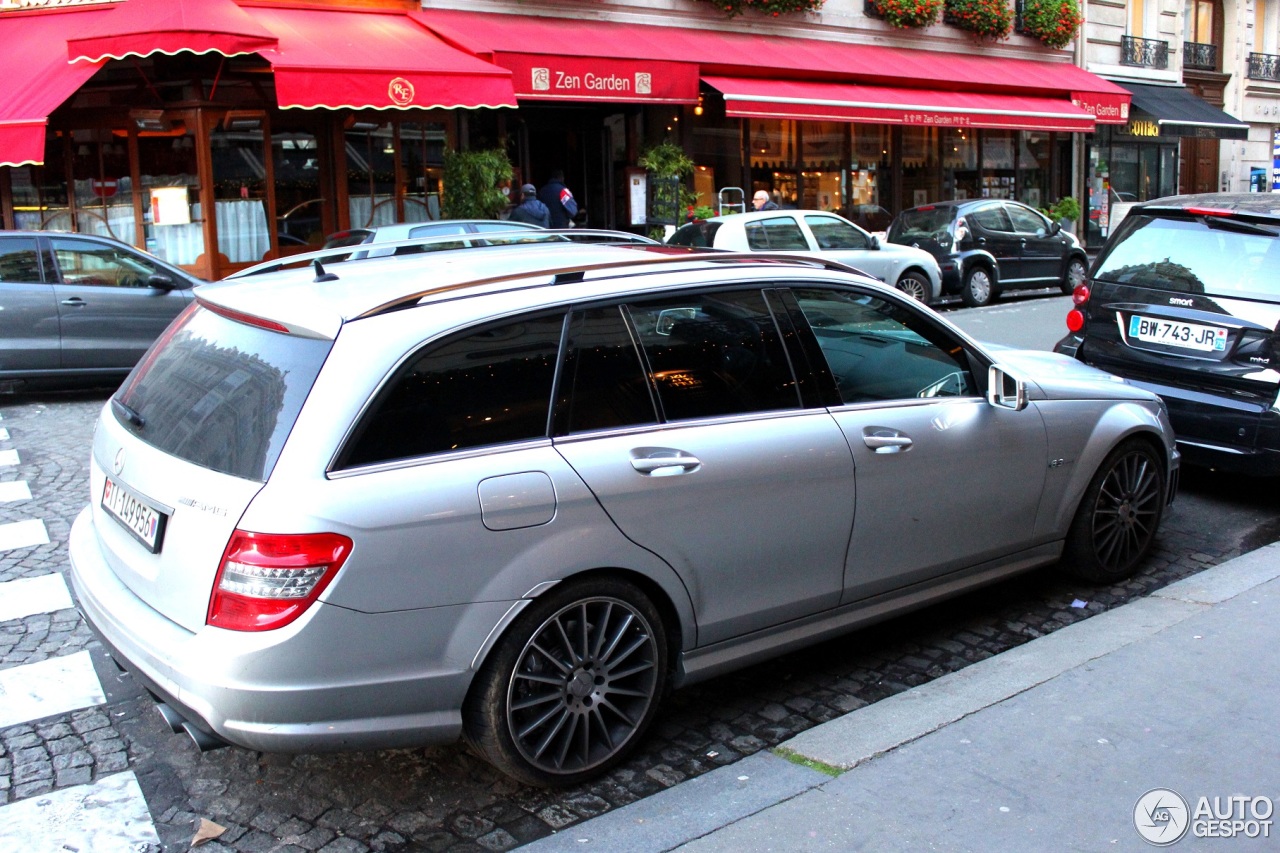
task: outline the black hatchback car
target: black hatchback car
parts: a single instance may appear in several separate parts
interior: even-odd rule
[[[1180,448],[1188,462],[1251,475],[1280,476],[1280,205],[1271,194],[1205,194],[1157,199],[1133,208],[1112,234],[1094,265],[1088,283],[1076,289],[1067,322],[1070,332],[1054,348],[1160,394],[1167,405]]]
[[[893,220],[887,233],[890,242],[915,246],[930,252],[938,259],[942,274],[943,294],[959,293],[966,305],[973,307],[989,304],[1005,289],[1059,286],[1068,294],[1084,279],[1088,264],[1086,253],[1076,237],[1031,207],[1011,200],[972,199],[939,202],[904,210]]]

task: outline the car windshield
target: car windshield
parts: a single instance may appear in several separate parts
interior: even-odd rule
[[[939,207],[930,206],[903,211],[891,224],[888,236],[891,242],[906,242],[923,239],[934,239],[946,233],[954,217],[954,209],[950,207]]]
[[[192,307],[180,316],[137,365],[111,402],[115,417],[141,439],[160,450],[214,471],[265,482],[333,343],[283,334],[230,320],[201,307]]]
[[[1108,248],[1093,275],[1093,279],[1178,292],[1249,298],[1275,299],[1280,293],[1280,281],[1274,273],[1280,266],[1280,240],[1265,229],[1221,218],[1174,219],[1148,215],[1134,215],[1126,220],[1116,239]]]

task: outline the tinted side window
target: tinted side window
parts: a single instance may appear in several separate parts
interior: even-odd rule
[[[150,287],[149,280],[151,276],[161,272],[160,268],[143,256],[103,243],[53,238],[51,242],[63,282],[67,284],[118,287]]]
[[[339,465],[347,467],[546,436],[553,379],[564,317],[558,314],[473,331],[432,346],[414,359],[389,383],[363,420]]]
[[[37,252],[37,246],[35,238],[17,237],[0,237],[0,281],[11,282],[40,283],[42,279]]]
[[[1021,233],[1048,234],[1048,222],[1038,214],[1026,208],[1014,205],[1009,205],[1007,211],[1012,221],[1013,230]]]
[[[1014,230],[1012,224],[1003,208],[995,203],[984,207],[977,208],[968,214],[968,219],[982,229],[995,232],[1010,232]]]
[[[809,245],[797,222],[789,217],[778,217],[747,223],[745,229],[749,248],[753,250],[779,251],[794,250],[809,250]]]
[[[962,348],[907,308],[870,296],[847,292],[796,289],[795,294],[834,377],[844,404],[915,398],[976,395],[977,391]]]
[[[813,233],[819,249],[868,249],[869,243],[866,235],[856,228],[834,217],[818,216],[806,216],[805,221]]]
[[[631,304],[629,310],[646,357],[651,376],[665,420],[677,420],[800,407],[796,384],[777,327],[759,291],[706,293]]]
[[[645,371],[621,308],[611,306],[575,312],[570,321],[568,342],[559,386],[554,433],[560,435],[588,430],[656,423],[658,419]]]

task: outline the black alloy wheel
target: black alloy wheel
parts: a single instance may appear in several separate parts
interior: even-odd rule
[[[1163,464],[1150,444],[1140,439],[1131,439],[1112,451],[1096,473],[1079,506],[1067,539],[1063,565],[1068,572],[1089,582],[1108,583],[1130,577],[1152,548],[1165,503],[1165,474]]]
[[[667,683],[666,641],[660,616],[651,601],[631,584],[611,579],[595,579],[554,590],[534,602],[514,624],[474,683],[463,714],[467,740],[498,768],[524,783],[543,786],[573,784],[601,773],[625,757],[651,722]]]

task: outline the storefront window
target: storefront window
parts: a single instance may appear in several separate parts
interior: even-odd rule
[[[399,125],[399,134],[404,185],[402,186],[403,202],[402,222],[416,222],[440,218],[440,196],[444,157],[449,139],[448,126],[443,122],[404,122]]]
[[[942,198],[938,156],[939,138],[938,127],[909,126],[902,129],[902,151],[903,205],[909,207],[919,206]]]
[[[887,125],[867,124],[853,124],[852,129],[852,155],[847,176],[847,198],[845,216],[869,231],[885,231],[892,216],[891,206],[892,190],[892,150],[890,129]]]
[[[981,195],[985,197],[998,198],[1014,198],[1016,194],[1015,169],[1015,138],[1018,131],[986,130],[983,135],[982,154],[983,165]]]
[[[1017,200],[1034,208],[1048,207],[1055,199],[1045,198],[1045,191],[1049,184],[1052,152],[1049,133],[1041,131],[1019,131],[1017,140],[1018,152]]]
[[[795,206],[797,201],[796,142],[796,122],[789,120],[753,120],[748,123],[749,140],[753,185],[747,195],[748,199],[757,190],[770,191],[781,206]]]
[[[395,198],[395,142],[392,124],[373,121],[355,120],[345,132],[345,153],[347,166],[349,222],[352,228],[367,228],[397,222]]]
[[[840,164],[844,159],[848,127],[846,123],[830,122],[806,122],[802,129],[802,178],[803,196],[798,206],[807,209],[818,209],[835,212],[842,208]]]
[[[323,213],[324,198],[321,189],[321,167],[317,137],[312,132],[301,130],[272,133],[271,143],[274,171],[278,223],[277,228],[282,243],[299,243],[318,248],[325,240]]]
[[[161,258],[178,265],[195,265],[205,252],[205,248],[198,193],[196,150],[193,138],[185,134],[172,136],[140,136],[137,140],[147,250]],[[152,204],[152,189],[167,189],[174,193],[180,188],[187,189],[187,208],[185,218],[162,213],[158,218]]]
[[[46,221],[67,209],[68,203],[65,180],[61,176],[65,174],[63,167],[62,142],[51,133],[46,149],[46,165],[13,167],[10,170],[16,229],[24,230],[39,230],[46,227]]]
[[[951,199],[977,198],[980,194],[980,181],[977,167],[978,155],[977,137],[979,132],[970,128],[943,128],[941,132],[941,156],[943,171],[944,198]]]
[[[212,131],[210,140],[217,225],[218,251],[231,263],[250,263],[263,259],[271,250],[270,230],[268,223],[263,117],[255,114],[240,114],[233,112],[226,117],[220,126]]]
[[[76,213],[74,225],[70,220],[70,216],[60,217],[45,227],[71,230],[111,237],[132,243],[136,239],[126,140],[108,135],[108,141],[90,141],[75,143],[72,148],[72,168]]]

